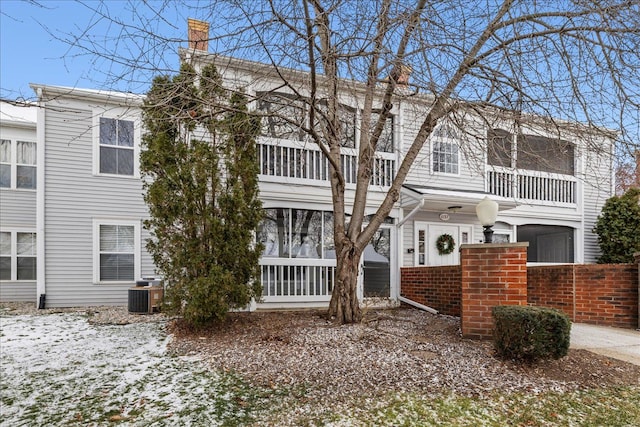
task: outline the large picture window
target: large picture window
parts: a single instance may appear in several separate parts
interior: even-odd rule
[[[140,246],[139,239],[139,224],[120,221],[95,221],[94,225],[95,229],[94,234],[96,241],[96,255],[95,278],[98,283],[121,282],[134,282],[139,275],[139,250]]]
[[[34,281],[37,277],[37,258],[36,233],[30,232],[12,232],[4,231],[0,233],[0,280],[15,281]]]
[[[134,175],[134,122],[132,121],[101,117],[99,121],[99,173],[132,176]]]
[[[488,131],[487,154],[487,161],[490,166],[511,167],[512,149],[512,142],[513,136],[507,131],[500,129],[496,129]]]
[[[531,224],[529,225],[522,225],[517,227],[517,242],[528,242],[529,246],[527,252],[527,262],[562,263],[574,263],[574,239],[575,229],[564,226],[556,226]]]
[[[513,145],[513,134],[501,129],[491,129],[487,135],[487,161],[490,166],[512,167],[512,157],[515,158],[515,167],[519,169],[571,175],[575,174],[575,150],[574,145],[567,141],[535,135],[529,135],[519,134],[517,138],[517,145]]]
[[[37,175],[37,169],[36,165],[37,159],[37,147],[35,142],[27,141],[13,141],[8,139],[0,140],[0,188],[36,189]]]
[[[386,120],[381,134],[376,147],[376,151],[381,152],[386,152],[390,153],[394,151],[395,146],[394,141],[394,118],[391,114]],[[374,128],[379,118],[379,113],[373,111],[371,118],[371,126]]]
[[[333,242],[333,215],[329,212],[310,210],[282,208],[265,209],[265,217],[261,223],[258,232],[258,238],[265,246],[263,257],[292,258],[316,258],[335,259],[335,252]]]
[[[306,111],[304,102],[284,94],[263,94],[257,103],[258,111],[265,116],[262,118],[261,135],[269,137],[303,141],[305,137],[305,132],[300,128],[305,125],[306,117]]]

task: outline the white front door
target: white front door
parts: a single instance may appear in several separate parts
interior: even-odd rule
[[[470,243],[472,234],[472,225],[441,223],[437,223],[415,222],[415,234],[416,238],[415,249],[415,265],[437,266],[444,265],[455,265],[459,264],[459,244]],[[440,254],[436,245],[438,238],[446,234],[452,236],[455,244],[454,250],[448,254]]]

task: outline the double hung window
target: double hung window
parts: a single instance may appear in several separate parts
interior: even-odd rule
[[[459,143],[460,139],[457,130],[450,124],[445,122],[437,127],[433,134],[432,141],[432,166],[433,172],[452,174],[459,174]]]
[[[109,174],[130,176],[134,176],[134,122],[129,120],[123,120],[111,118],[101,117],[99,121],[99,172],[103,174]]]
[[[5,188],[32,189],[36,189],[36,179],[37,175],[36,158],[36,142],[4,139],[0,141],[0,187]]]
[[[96,221],[94,225],[95,229],[94,233],[96,254],[95,263],[95,281],[99,283],[118,282],[133,282],[139,275],[139,227],[137,223],[130,223],[123,221]]]
[[[36,234],[31,232],[14,232],[4,231],[0,233],[0,280],[15,281],[31,281],[36,280],[36,273],[37,269],[36,256],[37,251],[36,244]]]

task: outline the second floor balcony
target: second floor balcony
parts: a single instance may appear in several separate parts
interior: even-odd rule
[[[301,141],[269,138],[261,138],[258,143],[258,151],[261,180],[275,182],[281,182],[314,185],[329,185],[330,175],[330,163],[322,152],[315,144]],[[396,171],[396,153],[377,152],[373,162],[373,173],[370,184],[373,186],[386,188],[390,187]],[[357,180],[358,162],[358,154],[356,149],[350,148],[342,148],[341,160],[342,172],[347,186],[354,186]]]
[[[507,168],[491,167],[486,172],[486,191],[491,194],[533,204],[574,207],[577,202],[577,179],[572,175],[555,174],[526,170],[515,170]]]

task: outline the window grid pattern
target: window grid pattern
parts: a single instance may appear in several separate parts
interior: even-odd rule
[[[455,142],[445,141],[435,141],[433,145],[433,171],[438,172],[452,174],[458,174],[459,171],[458,166],[458,147]]]

